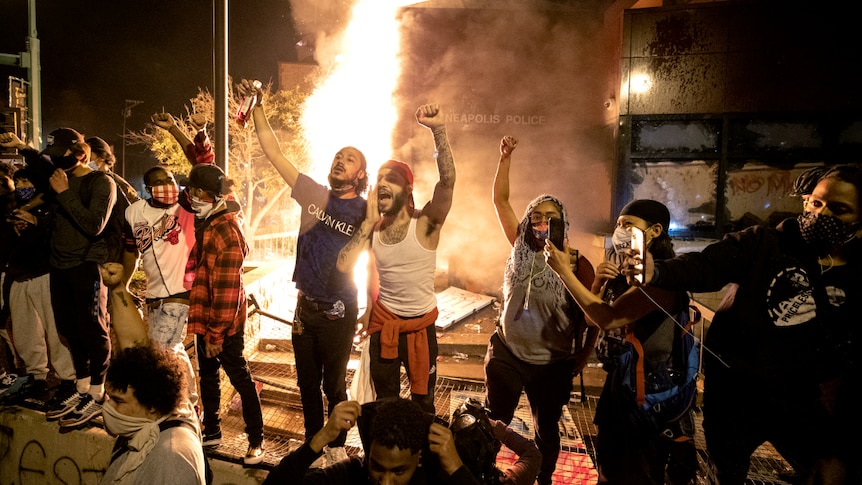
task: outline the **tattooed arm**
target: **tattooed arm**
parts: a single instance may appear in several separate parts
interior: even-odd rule
[[[136,345],[146,345],[149,341],[146,326],[132,296],[123,283],[126,278],[123,273],[123,263],[106,263],[100,266],[101,275],[104,283],[110,290],[111,325],[116,337],[117,346],[121,349],[130,348]]]
[[[352,272],[355,265],[361,253],[370,247],[371,237],[380,217],[377,204],[377,188],[375,185],[368,194],[366,217],[348,242],[340,251],[338,257],[336,264],[336,269],[343,273]]]
[[[434,138],[439,179],[436,185],[431,199],[422,210],[423,217],[427,217],[431,229],[437,229],[444,222],[452,205],[454,186],[456,177],[454,161],[446,132],[444,115],[438,104],[427,104],[419,107],[416,113],[417,122],[431,130]]]

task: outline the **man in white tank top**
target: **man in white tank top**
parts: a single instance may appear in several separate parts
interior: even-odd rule
[[[400,396],[400,368],[403,363],[409,377],[411,397],[427,412],[435,414],[434,401],[437,348],[435,324],[438,312],[433,282],[440,231],[452,204],[455,175],[454,161],[447,138],[443,114],[437,104],[426,104],[417,109],[416,120],[432,131],[436,149],[435,154],[439,177],[431,199],[421,210],[416,210],[413,199],[413,173],[407,164],[394,160],[386,161],[378,171],[377,183],[368,198],[368,210],[366,219],[339,255],[338,270],[344,272],[351,272],[361,252],[371,246],[378,278],[370,277],[369,294],[378,296],[360,322],[370,336],[371,367],[372,379],[379,398]]]

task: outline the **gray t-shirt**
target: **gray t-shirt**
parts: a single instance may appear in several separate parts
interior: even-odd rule
[[[200,439],[192,428],[185,426],[175,426],[161,432],[157,443],[140,466],[129,475],[123,483],[139,485],[163,484],[184,485],[201,485],[205,484],[204,454]],[[117,472],[128,457],[128,452],[115,459],[108,468],[100,483],[106,485],[115,483]]]
[[[501,337],[511,352],[522,361],[532,364],[546,364],[572,358],[574,353],[575,328],[566,312],[566,304],[560,305],[555,293],[547,284],[550,278],[560,278],[546,264],[543,252],[535,252],[530,272],[516,275],[516,283],[504,298],[504,305],[501,322],[502,326]],[[527,308],[523,308],[528,287],[530,292]]]

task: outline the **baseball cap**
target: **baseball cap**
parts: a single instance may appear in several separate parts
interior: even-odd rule
[[[48,146],[40,153],[51,157],[61,157],[74,145],[80,143],[84,143],[84,136],[73,128],[59,128],[49,133],[46,140]]]
[[[193,167],[189,174],[187,186],[201,189],[212,193],[216,195],[221,195],[224,187],[225,173],[220,167],[212,164],[200,164]]]

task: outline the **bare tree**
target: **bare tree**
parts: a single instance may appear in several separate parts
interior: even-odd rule
[[[228,169],[228,178],[234,182],[234,192],[243,208],[246,234],[251,240],[265,226],[271,233],[298,228],[298,206],[290,199],[284,196],[290,189],[265,157],[261,149],[253,125],[243,128],[231,120],[228,129],[229,144]],[[278,135],[282,152],[290,159],[296,162],[300,170],[308,169],[309,161],[299,122],[303,104],[307,96],[299,87],[289,90],[273,91],[271,83],[264,87],[265,108],[272,127]],[[128,138],[131,144],[144,144],[159,161],[160,165],[179,175],[187,175],[191,167],[180,146],[169,133],[152,124],[148,124],[142,131],[129,133]],[[193,139],[196,130],[190,119],[192,114],[201,113],[213,120],[215,102],[209,90],[199,88],[197,95],[185,107],[185,113],[177,120],[180,127]],[[228,102],[229,113],[235,113],[241,101],[236,91],[232,89]]]

